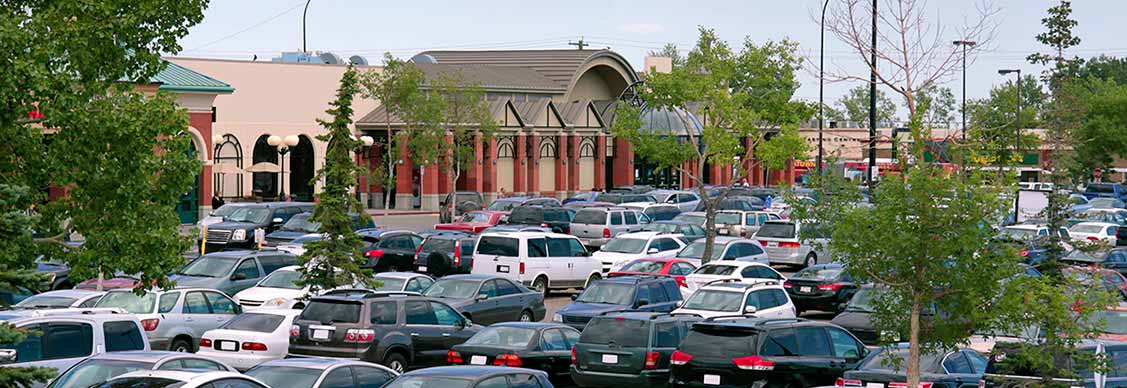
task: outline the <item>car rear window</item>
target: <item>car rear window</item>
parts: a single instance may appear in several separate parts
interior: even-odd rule
[[[220,327],[222,329],[270,333],[277,329],[285,317],[280,315],[255,313],[244,313],[233,318]]]
[[[1108,184],[1089,184],[1086,188],[1086,192],[1099,193],[1113,193],[1114,189],[1112,185]]]
[[[732,274],[737,267],[728,265],[708,264],[710,265],[705,265],[699,268],[693,274],[708,275],[728,275]]]
[[[872,370],[885,370],[905,373],[908,356],[908,349],[897,349],[891,351],[887,349],[881,348],[875,356],[869,357],[867,361],[861,365],[858,369]],[[933,353],[924,353],[920,355],[920,370],[924,373],[944,373],[941,363],[943,353]]]
[[[495,236],[483,236],[479,241],[477,250],[477,254],[515,257],[519,255],[519,240],[515,238]]]
[[[715,217],[715,224],[725,224],[736,225],[741,224],[741,217],[740,213],[718,213]]]
[[[429,253],[436,252],[441,252],[445,253],[448,252],[453,253],[454,250],[455,240],[448,239],[428,238],[419,249],[419,257],[425,258]]]
[[[544,216],[544,210],[540,208],[526,207],[517,207],[512,210],[508,221],[513,224],[537,224],[542,223]]]
[[[353,323],[359,322],[361,308],[361,304],[357,302],[332,300],[312,300],[297,319],[301,320],[305,320],[332,323],[332,322]]]
[[[748,355],[753,354],[752,344],[756,335],[755,331],[739,329],[728,327],[716,327],[695,325],[679,346],[679,350],[695,357],[704,356],[712,358],[730,358],[734,355]]]
[[[619,317],[615,318],[605,317],[607,318],[596,318],[589,322],[582,332],[579,343],[608,345],[612,343],[621,347],[646,347],[650,329],[647,321],[628,319]]]
[[[141,333],[138,325],[131,321],[108,321],[103,323],[103,329],[106,345],[106,351],[110,352],[136,350],[144,350],[145,344],[145,338]]]
[[[764,224],[763,224],[755,236],[757,237],[776,238],[796,238],[796,231],[795,224],[791,223],[783,223],[769,222]]]
[[[569,216],[567,210],[545,210],[543,213],[543,218],[545,221],[564,222],[570,222]]]
[[[536,329],[517,327],[495,327],[486,328],[474,335],[464,343],[467,345],[477,345],[496,346],[508,348],[523,348],[527,347],[536,333]]]
[[[819,268],[807,268],[800,271],[792,277],[822,280],[830,280],[838,278],[842,274],[843,270],[842,268],[828,267],[823,267]]]
[[[605,225],[607,216],[607,211],[600,209],[585,209],[577,212],[572,222],[574,224],[586,224]]]

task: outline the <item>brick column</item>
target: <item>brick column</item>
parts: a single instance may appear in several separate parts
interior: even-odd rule
[[[707,167],[710,168],[710,184],[715,185],[723,185],[722,167],[715,164],[711,164]]]
[[[580,137],[574,133],[566,138],[570,141],[569,148],[571,151],[572,158],[568,161],[569,165],[567,183],[568,181],[567,190],[569,196],[579,190],[580,172]]]
[[[483,138],[481,132],[476,132],[473,139],[474,145],[474,157],[467,169],[467,189],[471,191],[482,192],[483,190],[482,174],[483,160]]]
[[[593,188],[595,191],[606,190],[606,137],[601,134],[596,136],[595,166]]]
[[[574,171],[568,167],[572,159],[569,152],[570,140],[568,135],[559,135],[556,137],[557,143],[557,157],[555,163],[555,170],[554,183],[555,191],[554,195],[561,200],[567,197],[568,193],[569,177],[569,171]]]
[[[529,196],[535,196],[540,195],[539,180],[540,158],[539,159],[540,136],[534,132],[528,138],[529,145],[528,158],[528,164],[527,183],[526,190]]]
[[[456,182],[452,183],[451,179],[455,173],[454,171],[455,165],[452,156],[452,151],[448,151],[445,155],[441,156],[434,164],[437,169],[437,189],[435,193],[443,196],[455,190]],[[453,143],[453,135],[447,134],[444,139],[448,146]],[[466,172],[462,171],[463,175]]]
[[[481,181],[482,181],[481,189],[485,200],[488,203],[496,199],[498,190],[497,183],[497,142],[496,137],[492,136],[488,140],[488,147],[484,150],[483,155],[484,159],[482,169],[483,172]],[[505,173],[511,174],[512,170]]]
[[[632,146],[626,139],[620,138],[615,138],[615,153],[614,180],[613,185],[616,187],[634,185],[634,170]]]
[[[526,152],[527,148],[527,140],[526,136],[523,132],[519,132],[515,137],[514,146],[516,154],[515,155],[513,177],[513,186],[512,190],[514,195],[523,195],[527,190],[527,178],[526,173],[529,168]]]
[[[438,211],[438,202],[441,195],[439,184],[440,177],[444,175],[438,165],[435,161],[432,161],[424,167],[424,171],[422,179],[422,193],[420,210],[434,211]]]
[[[406,142],[399,142],[399,160],[403,161],[401,164],[396,162],[396,186],[395,209],[412,209],[412,181],[413,171],[415,167],[409,158],[408,148]]]

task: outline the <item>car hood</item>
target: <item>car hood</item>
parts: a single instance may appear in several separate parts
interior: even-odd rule
[[[261,226],[260,225],[247,222],[243,222],[225,221],[217,223],[208,226],[209,229],[222,230],[235,230],[237,229],[252,230]]]
[[[199,226],[211,226],[223,222],[223,217],[214,215],[210,215],[205,217],[199,221]]]
[[[56,265],[47,263],[39,263],[37,268],[37,272],[42,272],[61,273],[68,272],[68,267],[60,265]]]
[[[234,295],[235,300],[240,300],[263,301],[278,298],[296,299],[305,295],[308,291],[304,289],[289,289],[265,287],[259,287],[255,286],[241,291]]]
[[[572,302],[559,310],[558,312],[562,315],[572,316],[591,317],[598,315],[604,312],[625,310],[631,307],[627,305],[607,304],[576,302]]]
[[[222,278],[217,277],[215,278],[175,274],[168,277],[169,279],[176,282],[177,287],[209,287],[220,282]]]
[[[873,327],[871,321],[871,313],[858,311],[846,311],[839,314],[832,319],[831,322],[832,323],[845,328],[860,329],[866,329],[871,330]]]
[[[284,230],[278,230],[264,236],[269,240],[283,240],[290,241],[300,237],[316,233],[309,233],[304,231]]]

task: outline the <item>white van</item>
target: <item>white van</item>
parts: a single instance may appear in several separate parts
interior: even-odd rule
[[[563,234],[538,232],[493,232],[482,234],[476,244],[473,257],[472,274],[496,275],[520,282],[546,294],[551,289],[584,288],[589,284],[602,278],[602,262],[592,257],[577,237]]]

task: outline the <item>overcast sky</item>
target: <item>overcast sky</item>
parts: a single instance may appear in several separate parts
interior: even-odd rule
[[[788,38],[799,42],[801,53],[814,61],[818,59],[819,24],[812,16],[819,10],[820,0],[746,0],[666,1],[575,0],[565,1],[494,0],[461,1],[417,0],[411,1],[313,0],[308,12],[307,48],[311,51],[331,51],[345,57],[358,53],[376,64],[385,51],[404,59],[428,49],[508,49],[565,48],[581,36],[595,48],[609,47],[625,56],[637,70],[641,68],[645,54],[670,41],[685,50],[696,41],[698,25],[715,29],[721,37],[738,46],[746,36],[758,42]],[[265,61],[283,51],[301,51],[302,41],[301,25],[303,0],[213,0],[203,22],[182,40],[181,56],[250,59],[254,55]],[[998,68],[1020,68],[1031,74],[1040,70],[1024,61],[1026,54],[1043,49],[1033,37],[1043,30],[1040,20],[1055,0],[996,0],[999,28],[993,44],[968,65],[967,88],[968,98],[986,96],[991,86],[1007,80],[996,73]],[[1121,41],[1127,31],[1127,0],[1080,0],[1073,4],[1076,32],[1083,40],[1073,54],[1088,58],[1102,53],[1115,56],[1127,55],[1127,43]],[[973,17],[981,0],[933,0],[926,6],[933,18],[944,24],[961,24],[966,17]],[[865,74],[845,45],[827,34],[827,67]],[[818,95],[818,77],[803,71],[798,97],[816,102]],[[826,85],[826,100],[831,102],[855,84],[841,82]],[[959,98],[961,78],[945,80]],[[944,29],[945,40],[958,39],[956,28]]]

